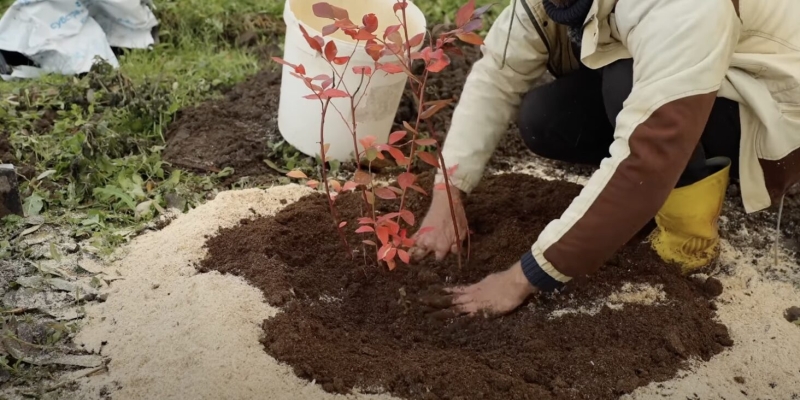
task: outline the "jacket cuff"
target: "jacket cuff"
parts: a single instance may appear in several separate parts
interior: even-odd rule
[[[562,288],[564,283],[552,277],[544,270],[541,267],[530,250],[521,256],[521,264],[524,274],[531,284],[542,292],[550,292]]]

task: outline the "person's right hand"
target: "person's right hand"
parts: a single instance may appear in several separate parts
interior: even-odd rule
[[[450,207],[446,190],[434,190],[431,206],[420,227],[421,234],[413,235],[416,241],[414,246],[410,251],[413,258],[418,261],[433,252],[437,260],[442,260],[449,252],[458,253],[467,234],[467,221],[462,200],[462,192],[451,186],[451,191],[458,230],[458,240],[453,224]]]

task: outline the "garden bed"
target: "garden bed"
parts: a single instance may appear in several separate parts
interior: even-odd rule
[[[683,278],[677,269],[660,261],[647,244],[636,240],[624,248],[595,275],[573,281],[561,293],[540,297],[507,316],[496,319],[453,317],[441,311],[440,289],[445,285],[472,283],[492,272],[507,268],[531,245],[545,225],[563,211],[580,189],[579,185],[513,174],[488,177],[465,202],[472,230],[470,260],[460,270],[453,255],[440,264],[430,260],[390,272],[373,261],[371,250],[351,260],[342,250],[322,195],[309,195],[273,216],[244,220],[238,226],[224,229],[207,241],[208,254],[200,268],[238,275],[262,290],[271,305],[281,306],[284,312],[264,321],[264,349],[273,357],[292,366],[296,375],[321,385],[327,391],[345,393],[355,388],[362,392],[388,392],[404,398],[423,399],[485,398],[490,399],[536,398],[541,399],[612,399],[649,383],[673,378],[690,358],[708,360],[733,343],[725,326],[714,321],[714,299],[723,287],[713,278],[707,281]],[[344,194],[337,201],[342,217],[355,227],[361,201],[357,194]],[[418,219],[424,215],[427,197],[414,196],[409,204]],[[360,243],[363,235],[349,234],[350,243]],[[391,211],[389,202],[382,206],[384,212]]]

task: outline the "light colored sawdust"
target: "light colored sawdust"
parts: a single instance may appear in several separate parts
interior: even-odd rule
[[[666,298],[666,294],[663,290],[663,285],[652,285],[641,283],[634,284],[629,282],[624,284],[619,290],[612,293],[606,298],[595,301],[588,305],[572,306],[567,302],[565,307],[554,311],[549,314],[549,319],[556,319],[566,315],[581,314],[595,315],[607,307],[613,310],[621,311],[626,304],[635,304],[655,306],[663,304]]]
[[[800,329],[783,318],[783,311],[792,306],[800,305],[800,293],[796,287],[789,283],[766,278],[764,272],[772,268],[774,261],[772,257],[760,257],[756,255],[760,250],[733,247],[729,242],[723,241],[720,263],[723,267],[715,276],[723,283],[724,291],[718,299],[718,319],[727,326],[734,342],[733,347],[714,357],[708,362],[695,362],[688,371],[684,371],[674,380],[641,388],[625,399],[651,399],[655,398],[686,399],[779,399],[783,400],[800,399]],[[797,270],[797,266],[787,254],[780,257],[784,268]],[[735,377],[744,378],[744,383],[736,383]]]
[[[301,380],[286,366],[280,365],[265,353],[259,342],[262,321],[278,311],[265,303],[262,293],[238,278],[217,273],[197,274],[194,264],[205,256],[203,248],[206,236],[215,234],[218,228],[231,226],[253,214],[268,215],[283,207],[280,201],[293,202],[311,190],[292,184],[264,191],[254,189],[219,193],[216,199],[178,218],[162,230],[139,237],[128,246],[118,262],[108,268],[119,271],[124,278],[112,284],[107,302],[87,309],[88,323],[76,338],[78,342],[111,358],[107,374],[82,379],[76,398],[97,399],[104,393],[111,393],[114,400],[191,399],[322,399],[342,397],[325,393],[320,386]],[[358,395],[358,398],[388,399],[390,397]]]

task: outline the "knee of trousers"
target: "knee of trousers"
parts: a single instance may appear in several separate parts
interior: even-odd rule
[[[558,152],[552,142],[552,130],[553,116],[557,111],[552,105],[552,99],[543,87],[525,94],[518,112],[517,124],[521,138],[525,144],[533,153],[546,158],[553,158]]]

